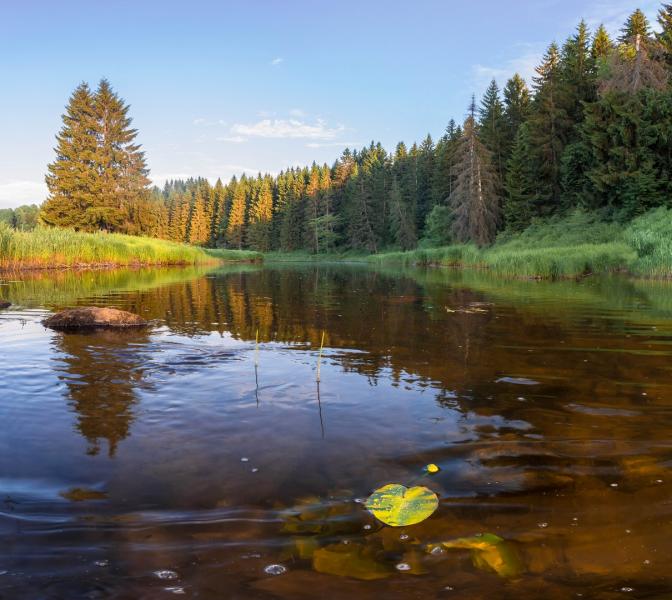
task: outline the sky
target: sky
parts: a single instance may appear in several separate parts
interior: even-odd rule
[[[583,17],[592,28],[603,22],[610,31],[616,33],[629,13],[639,6],[653,21],[660,2],[648,0],[478,0],[467,2],[455,0],[188,0],[118,0],[114,2],[67,0],[0,0],[0,208],[42,202],[47,194],[44,178],[68,97],[82,80],[93,86],[104,76],[127,103],[146,155],[152,181],[158,185],[169,179],[196,176],[227,180],[234,174],[276,173],[289,166],[309,165],[312,161],[332,163],[346,147],[360,147],[375,139],[391,151],[400,139],[409,144],[430,135],[440,138],[450,118],[463,121],[472,92],[479,96],[494,76],[501,87],[516,70],[528,81],[550,41],[563,42]]]

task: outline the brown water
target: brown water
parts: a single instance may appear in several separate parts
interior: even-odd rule
[[[476,273],[436,271],[383,272],[355,266],[301,267],[43,274],[3,278],[0,296],[17,304],[0,316],[0,598],[285,598],[672,598],[672,285],[610,278],[558,283],[510,282]],[[382,527],[360,503],[377,487],[390,482],[428,486],[440,496],[439,510],[423,523],[405,528]],[[75,305],[116,306],[155,320],[149,331],[64,334],[43,329],[39,321],[53,309]],[[428,552],[428,544],[493,533],[503,539],[488,550],[467,548]],[[327,332],[319,387],[315,382],[320,332]],[[437,463],[440,473],[424,475],[427,463]],[[255,335],[259,330],[260,346],[255,371]]]

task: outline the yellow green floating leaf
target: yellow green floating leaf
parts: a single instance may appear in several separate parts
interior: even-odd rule
[[[408,488],[400,484],[388,484],[376,490],[368,499],[365,506],[377,519],[390,526],[397,527],[408,526],[422,522],[435,512],[439,503],[437,495],[426,487],[419,486]]]
[[[436,464],[432,463],[429,463],[425,468],[425,470],[429,473],[436,473],[440,471],[440,469]]]
[[[340,543],[326,546],[313,552],[313,567],[315,571],[322,573],[365,580],[373,580],[385,578],[391,575],[393,571],[388,565],[380,561],[374,548],[358,543]]]
[[[470,549],[474,566],[482,570],[492,571],[503,577],[515,577],[523,571],[523,567],[521,559],[515,545],[494,534],[487,533],[480,536],[461,538],[455,540],[429,545],[426,549],[431,553],[437,546],[447,549]]]

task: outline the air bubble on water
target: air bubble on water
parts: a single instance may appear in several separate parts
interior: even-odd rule
[[[365,530],[369,530],[373,527],[369,524],[367,524],[363,526],[363,529]]]
[[[185,591],[183,587],[178,586],[174,586],[172,587],[168,587],[164,588],[165,590],[166,591],[174,594],[181,595],[185,594]]]
[[[249,458],[245,457],[241,457],[240,461],[243,462],[248,462],[249,460]]]
[[[411,570],[411,566],[407,563],[399,563],[395,566],[398,571],[402,571],[402,572]]]
[[[634,588],[625,586],[621,588],[620,587],[620,591],[628,593],[634,591]]]
[[[405,540],[409,539],[409,535],[407,534],[401,534],[399,537],[400,540]]]
[[[154,575],[158,577],[160,579],[169,580],[173,580],[178,578],[178,574],[174,571],[170,570],[159,570],[154,572]]]
[[[94,562],[94,565],[100,567],[105,567],[109,565],[109,560],[98,560]]]
[[[271,575],[279,575],[283,574],[288,570],[285,566],[278,564],[272,564],[265,567],[264,570],[265,573]]]
[[[251,471],[252,473],[256,473],[260,470],[257,468],[252,468]]]
[[[656,483],[661,484],[663,483],[663,480],[662,479],[658,479],[657,478]]]
[[[546,522],[542,522],[537,524],[537,526],[540,528],[547,528],[549,524]]]
[[[436,545],[438,546],[435,546],[431,549],[430,554],[435,555],[440,555],[445,553],[445,551],[443,547]]]
[[[366,499],[362,498],[356,498],[355,497],[354,502],[360,504],[364,504],[366,501]]]
[[[525,401],[525,398],[521,396],[522,397],[518,397],[517,400],[520,401]]]
[[[614,488],[618,487],[618,483],[611,483],[610,486]]]
[[[446,586],[442,589],[444,589],[444,591],[454,591],[454,588],[451,586]]]
[[[645,559],[643,562],[643,564],[648,565],[652,564],[651,563],[651,562],[649,559]]]
[[[631,532],[631,530],[630,529],[626,529],[625,532],[625,533],[630,534]]]

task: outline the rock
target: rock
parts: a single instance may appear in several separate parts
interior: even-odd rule
[[[43,321],[43,324],[47,327],[55,329],[96,328],[118,328],[139,327],[146,326],[148,322],[139,316],[132,313],[110,308],[86,307],[81,308],[67,309],[55,314]]]
[[[11,306],[11,302],[5,301],[0,301],[0,309],[5,309],[10,307]]]

